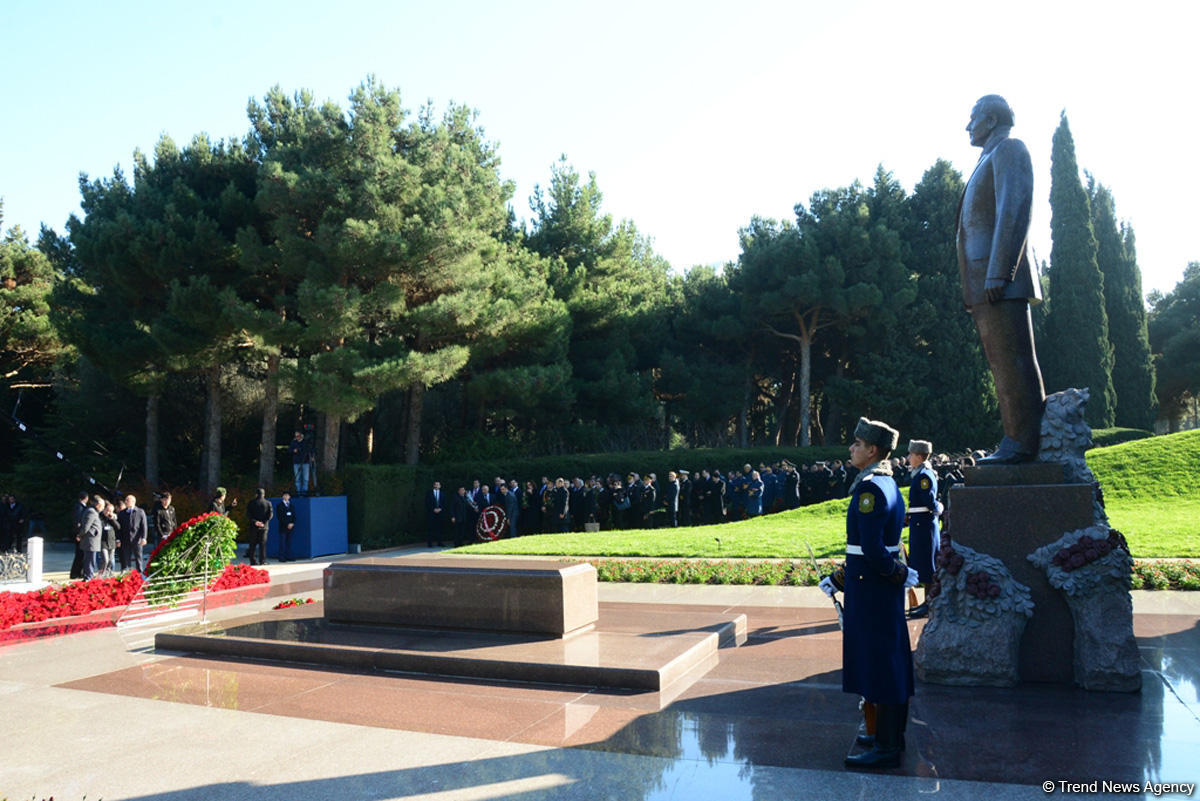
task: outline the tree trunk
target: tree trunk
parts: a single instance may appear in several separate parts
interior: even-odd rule
[[[325,413],[325,420],[321,464],[322,473],[329,474],[336,471],[339,451],[342,419],[340,415]]]
[[[146,399],[145,446],[145,476],[147,484],[154,489],[159,485],[159,394],[153,394]]]
[[[264,405],[261,434],[258,482],[260,487],[269,488],[274,479],[276,460],[276,436],[279,390],[279,376],[280,356],[276,354],[268,355]]]
[[[751,399],[752,380],[749,371],[749,365],[747,365],[747,373],[744,387],[743,398],[736,425],[738,442],[738,447],[745,449],[749,447],[749,407]]]
[[[810,446],[811,396],[811,337],[803,337],[800,342],[800,353],[801,357],[799,382],[800,404],[800,447]]]
[[[796,371],[793,364],[786,390],[780,397],[776,404],[776,430],[773,440],[776,447],[782,446],[783,434],[787,420],[787,413],[792,401],[796,384]]]
[[[825,428],[826,434],[830,437],[841,438],[843,408],[841,403],[831,400],[829,405],[830,409]],[[842,347],[842,356],[838,358],[835,370],[835,375],[839,380],[845,377],[846,365],[849,359],[849,343],[844,343]],[[824,444],[829,444],[827,440]]]
[[[406,434],[406,440],[405,463],[411,465],[419,464],[421,431],[421,420],[423,407],[424,385],[419,382],[409,388],[408,397],[408,426]]]
[[[209,492],[213,491],[220,481],[222,412],[220,390],[221,365],[215,365],[206,371],[207,395],[204,446],[205,457],[204,459],[205,473],[203,485]]]

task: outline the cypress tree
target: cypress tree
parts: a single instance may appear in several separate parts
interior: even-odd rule
[[[1115,401],[1112,380],[1113,351],[1109,336],[1102,275],[1097,262],[1097,245],[1093,230],[1088,196],[1080,179],[1073,142],[1065,112],[1053,137],[1050,196],[1052,239],[1050,277],[1051,298],[1045,325],[1047,335],[1044,342],[1046,390],[1052,392],[1074,387],[1091,389],[1086,419],[1093,428],[1105,428],[1113,426]]]
[[[1133,230],[1128,225],[1118,226],[1113,198],[1110,190],[1089,177],[1088,188],[1094,230],[1097,240],[1097,260],[1104,279],[1105,305],[1114,357],[1112,380],[1117,402],[1115,420],[1117,426],[1152,429],[1156,412],[1154,368],[1148,339],[1146,310],[1142,295],[1140,270],[1137,265]]]

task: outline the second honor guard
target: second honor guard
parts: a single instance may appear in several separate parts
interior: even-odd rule
[[[927,461],[932,451],[931,442],[922,440],[911,440],[908,449],[908,460],[911,472],[906,520],[909,530],[909,565],[917,571],[920,582],[925,586],[927,592],[936,570],[935,561],[940,543],[938,492],[937,476]],[[910,620],[928,616],[928,596],[922,603],[911,608],[908,613]]]

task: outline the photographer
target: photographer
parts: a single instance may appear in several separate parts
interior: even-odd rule
[[[312,450],[302,431],[298,430],[294,432],[294,437],[288,448],[291,459],[294,479],[298,495],[304,495],[308,493],[312,458]]]

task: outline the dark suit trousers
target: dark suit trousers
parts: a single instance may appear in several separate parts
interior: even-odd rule
[[[1043,382],[1035,354],[1030,310],[1027,300],[1003,300],[994,304],[984,303],[973,306],[971,310],[994,380],[1004,433],[1021,453],[1037,454],[1040,442],[1040,427],[1045,398]]]

